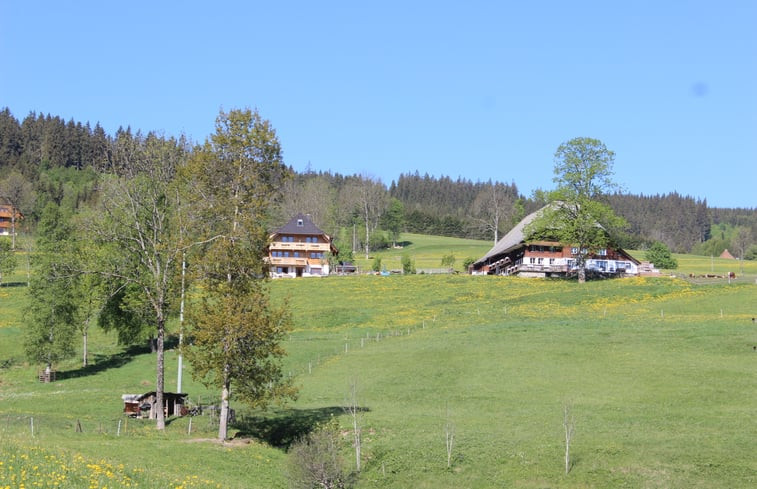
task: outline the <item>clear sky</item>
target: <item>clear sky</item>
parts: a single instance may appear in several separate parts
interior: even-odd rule
[[[403,172],[515,183],[526,196],[536,188],[553,189],[553,154],[561,143],[578,136],[598,138],[616,153],[614,179],[630,193],[647,195],[674,191],[702,199],[717,207],[757,207],[757,1],[730,1],[438,1],[155,1],[145,2],[0,0],[0,104],[22,120],[31,110],[102,126],[112,135],[120,125],[177,136],[183,133],[198,143],[211,134],[220,109],[254,107],[277,128],[286,163],[299,170],[368,174],[388,184]]]

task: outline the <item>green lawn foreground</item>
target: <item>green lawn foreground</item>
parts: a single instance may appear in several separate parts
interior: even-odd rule
[[[355,277],[273,281],[274,298],[290,297],[296,327],[287,343],[286,368],[302,387],[298,401],[266,413],[247,413],[242,407],[238,430],[284,446],[278,432],[296,433],[295,425],[337,416],[344,428],[346,465],[354,466],[348,434],[349,419],[342,413],[351,383],[357,381],[363,428],[363,470],[355,487],[753,487],[757,481],[755,422],[751,415],[757,399],[755,387],[757,287],[753,282],[696,284],[668,278],[615,280],[586,283],[512,278],[507,277],[427,276]],[[156,432],[150,423],[126,422],[120,415],[120,393],[149,390],[154,379],[154,356],[140,353],[121,365],[47,385],[34,381],[35,367],[15,362],[0,372],[0,460],[44,460],[58,456],[70,470],[68,487],[90,487],[95,476],[100,487],[145,487],[286,487],[286,453],[261,441],[220,446],[208,440],[215,432],[210,419],[196,418],[190,435],[187,418],[173,420],[164,434]],[[564,474],[563,405],[570,403],[576,420],[571,473]],[[21,358],[18,325],[2,323],[0,358]],[[7,290],[0,303],[4,317],[18,315],[20,287]],[[93,351],[105,358],[117,351],[109,337],[95,337]],[[452,468],[447,470],[444,426],[455,426]],[[184,390],[194,397],[215,395],[193,381],[187,371]],[[166,379],[173,386],[176,364],[175,352],[169,352]],[[0,469],[0,488],[11,474],[7,462]],[[29,422],[35,417],[38,431],[31,437]],[[75,431],[77,420],[83,425],[83,434]],[[107,477],[108,470],[122,482]]]

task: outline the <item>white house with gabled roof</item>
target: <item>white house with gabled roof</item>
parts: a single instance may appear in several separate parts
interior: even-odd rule
[[[328,259],[330,255],[337,255],[338,251],[332,243],[332,238],[313,223],[309,216],[302,214],[297,214],[287,223],[270,234],[267,257],[271,276],[275,278],[290,277],[327,276],[330,272]]]

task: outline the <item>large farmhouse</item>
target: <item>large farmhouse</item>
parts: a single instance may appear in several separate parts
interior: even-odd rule
[[[285,225],[275,231],[270,235],[267,255],[271,276],[275,278],[282,277],[292,277],[325,276],[329,274],[328,254],[337,255],[339,251],[333,246],[331,237],[317,227],[308,216],[299,213]]]
[[[505,275],[517,275],[527,277],[565,277],[577,271],[576,258],[579,252],[578,247],[551,241],[527,241],[524,230],[543,210],[539,210],[527,216],[500,240],[494,246],[488,253],[471,265],[471,273],[476,274]],[[619,276],[626,275],[638,275],[640,262],[621,249],[608,247],[590,252],[586,258],[586,270],[590,273]]]

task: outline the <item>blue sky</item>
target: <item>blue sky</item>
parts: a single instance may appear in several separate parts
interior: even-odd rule
[[[513,182],[528,196],[534,188],[553,189],[553,154],[561,143],[578,136],[598,138],[615,153],[615,180],[628,192],[647,195],[674,191],[702,199],[717,207],[757,207],[757,1],[521,2],[499,1],[447,2],[443,1],[319,2],[306,1],[54,2],[0,0],[0,107],[8,107],[19,120],[34,111],[102,125],[111,135],[120,125],[203,141],[213,130],[219,109],[254,107],[277,128],[286,163],[297,169],[371,175],[388,184],[403,172]]]

